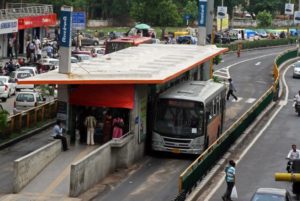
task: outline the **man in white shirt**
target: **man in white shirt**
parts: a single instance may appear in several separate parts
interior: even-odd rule
[[[300,159],[300,150],[298,149],[297,148],[295,144],[294,145],[293,143],[292,148],[289,152],[286,158],[290,160],[299,159]]]
[[[298,95],[297,93],[294,97],[294,105],[292,105],[296,108],[295,109],[297,108],[295,107],[297,103],[300,104],[300,92],[299,90]]]

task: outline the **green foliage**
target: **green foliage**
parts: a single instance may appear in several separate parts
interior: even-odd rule
[[[279,12],[279,13],[283,11],[284,9],[284,7],[285,1],[279,0],[241,0],[240,2],[245,11],[247,11],[254,17],[253,13],[254,14],[257,16],[258,13],[265,10],[270,11],[274,14]]]
[[[291,39],[286,38],[284,39],[266,40],[248,41],[243,41],[242,44],[242,49],[250,49],[262,47],[275,46],[282,45],[286,45],[292,43],[296,43],[297,38],[289,38]],[[217,46],[222,47],[226,47],[230,50],[228,51],[236,51],[237,49],[237,43],[232,43],[234,44],[224,45],[217,45]]]
[[[260,12],[257,15],[257,20],[259,21],[258,26],[261,27],[269,27],[272,23],[272,17],[271,13],[265,10]]]
[[[195,1],[189,0],[183,9],[183,14],[185,15],[189,15],[190,17],[189,22],[191,22],[197,19],[198,13],[198,9],[197,2]]]
[[[137,0],[132,0],[131,5],[131,11],[130,13],[133,18],[138,22],[148,23],[149,24],[153,26],[158,26],[164,28],[168,26],[175,26],[182,22],[182,19],[178,12],[178,9],[175,3],[174,4],[172,0],[155,0],[151,1]]]
[[[7,121],[9,114],[6,110],[1,110],[0,113],[0,134],[7,126]]]

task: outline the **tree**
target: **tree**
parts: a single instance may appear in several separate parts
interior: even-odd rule
[[[245,11],[249,12],[254,20],[256,15],[257,16],[258,13],[265,10],[272,12],[273,16],[276,12],[281,12],[285,9],[284,8],[285,1],[279,0],[242,0],[241,3],[241,4]]]
[[[183,9],[183,14],[185,15],[189,15],[190,17],[189,19],[191,22],[197,19],[198,13],[198,9],[197,2],[192,0],[189,0]]]
[[[258,26],[261,27],[267,27],[271,25],[272,23],[272,17],[271,13],[265,10],[263,11],[258,13],[257,16],[257,20],[259,21]]]
[[[166,27],[171,26],[175,26],[182,22],[182,19],[178,11],[178,9],[175,3],[171,0],[154,0],[150,1],[138,0],[133,0],[131,9],[130,13],[131,15],[136,21],[141,22],[147,23],[153,26],[156,26],[161,27],[162,32],[162,36],[164,36],[165,31]]]
[[[5,130],[3,129],[6,128],[7,124],[7,120],[9,113],[5,110],[2,109],[2,106],[0,109],[0,131],[1,131]]]

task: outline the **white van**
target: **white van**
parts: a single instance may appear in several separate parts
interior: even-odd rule
[[[13,71],[10,75],[10,77],[16,81],[17,82],[19,81],[17,80],[23,79],[34,76],[28,71]],[[22,89],[34,89],[34,85],[32,84],[17,84],[16,87],[16,91],[20,91]]]
[[[18,113],[22,111],[27,110],[31,108],[36,107],[39,105],[44,104],[46,100],[40,93],[33,90],[25,90],[27,91],[22,91],[18,93],[17,92],[16,98],[14,104],[14,108],[13,110],[14,114]]]
[[[36,67],[28,66],[24,66],[20,67],[17,71],[28,71],[34,76],[35,76],[39,73],[38,72]]]

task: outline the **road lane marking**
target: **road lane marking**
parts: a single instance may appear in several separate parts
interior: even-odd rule
[[[261,62],[257,62],[255,65],[257,66],[261,64]]]
[[[250,104],[255,102],[256,100],[256,98],[249,98],[244,102],[249,103],[250,103]]]
[[[270,125],[275,118],[281,110],[287,103],[289,92],[289,90],[286,82],[285,77],[287,70],[291,67],[288,67],[284,70],[282,78],[283,80],[283,84],[286,90],[286,92],[284,100],[284,104],[281,104],[280,106],[271,117],[265,125],[260,131],[258,134],[248,146],[244,150],[237,161],[236,162],[237,165],[254,145],[264,132]],[[222,183],[226,181],[223,180],[225,179],[221,179],[210,192],[204,201],[209,201],[220,187],[221,187]],[[224,171],[220,174],[222,174],[222,178],[224,178],[225,174]]]

